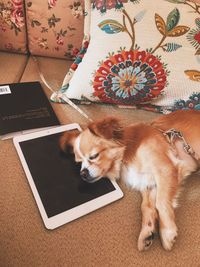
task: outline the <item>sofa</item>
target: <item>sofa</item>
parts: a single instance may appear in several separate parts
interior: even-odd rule
[[[131,190],[119,181],[120,186],[125,195],[122,199],[54,230],[47,230],[44,226],[21,164],[11,139],[0,141],[0,267],[30,267],[87,266],[111,266],[115,267],[132,266],[157,266],[183,267],[191,266],[196,267],[200,266],[200,229],[199,225],[200,215],[200,188],[199,175],[192,175],[186,182],[179,201],[181,207],[176,209],[176,219],[179,231],[178,239],[172,251],[168,252],[164,250],[158,237],[155,240],[153,246],[147,251],[142,253],[137,250],[137,242],[141,225],[141,196],[137,191]],[[39,47],[34,45],[35,35],[34,31],[40,21],[29,17],[34,14],[31,6],[37,13],[42,9],[41,17],[46,15],[44,5],[37,1],[25,1],[22,8],[26,15],[26,21],[17,20],[22,26],[18,34],[24,34],[21,49],[16,38],[13,44],[9,39],[14,37],[5,30],[0,32],[1,49],[0,54],[0,84],[33,81],[40,81],[46,94],[50,98],[51,92],[42,81],[39,72],[43,74],[47,82],[55,89],[61,87],[63,79],[72,62],[73,55],[80,47],[83,34],[83,20],[80,19],[79,36],[69,42],[67,35],[65,40],[68,53],[49,48]],[[139,109],[124,109],[114,105],[102,104],[94,104],[78,106],[94,120],[110,115],[121,118],[125,124],[140,122],[149,122],[161,114]],[[62,125],[77,122],[84,128],[88,121],[68,104],[51,103]],[[50,12],[56,1],[48,1],[46,12]],[[21,1],[0,1],[0,8],[8,2],[13,2],[16,6]],[[1,30],[4,25],[1,17],[0,24]],[[33,60],[33,55],[37,58],[38,64]],[[60,13],[55,13],[55,18],[61,16]],[[74,10],[70,0],[70,6],[69,10]],[[80,13],[76,10],[76,17]],[[63,4],[67,1],[59,1]],[[61,43],[61,40],[56,40]]]

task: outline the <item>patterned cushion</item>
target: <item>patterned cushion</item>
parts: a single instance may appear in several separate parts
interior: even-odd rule
[[[25,53],[27,52],[26,33],[25,20],[24,15],[25,13],[23,0],[0,0],[0,49],[12,52]]]
[[[92,0],[91,7],[90,43],[86,53],[70,81],[65,79],[62,89],[57,93],[58,99],[61,93],[72,99],[83,100],[116,104],[123,106],[136,106],[163,112],[167,112],[182,108],[187,109],[193,108],[200,109],[200,5],[197,1],[183,0],[158,0],[154,1],[144,0]]]
[[[83,37],[83,30],[84,12],[82,2],[82,0],[47,0],[43,1],[39,0],[29,1],[31,0],[26,0],[27,17],[27,21],[29,44],[29,49],[32,54],[37,55],[56,57],[71,59],[77,54],[80,48]]]
[[[64,102],[61,97],[64,92],[65,92],[67,87],[68,87],[69,83],[73,76],[80,63],[81,63],[84,56],[87,51],[88,46],[90,39],[90,26],[91,12],[91,8],[90,1],[85,1],[84,8],[84,16],[85,14],[84,23],[84,36],[82,42],[82,46],[80,50],[77,54],[74,61],[66,75],[64,79],[62,88],[51,96],[51,100],[54,102]]]

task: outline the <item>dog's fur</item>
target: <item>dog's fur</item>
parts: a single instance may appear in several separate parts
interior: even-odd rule
[[[116,118],[108,118],[89,124],[87,128],[81,133],[66,133],[61,137],[60,142],[61,147],[64,151],[68,145],[72,146],[76,161],[82,163],[81,174],[82,178],[89,182],[94,182],[105,176],[111,179],[121,178],[132,188],[139,190],[142,194],[143,199],[141,207],[142,213],[142,227],[138,241],[138,248],[140,251],[148,249],[153,241],[154,235],[157,231],[159,225],[159,231],[163,247],[167,250],[171,250],[177,236],[177,227],[175,221],[174,209],[177,205],[177,199],[182,181],[193,172],[197,171],[200,166],[200,161],[196,160],[186,153],[183,148],[183,144],[181,140],[177,140],[173,146],[169,144],[160,129],[165,131],[174,128],[182,133],[184,137],[198,155],[200,155],[200,111],[179,111],[166,115],[161,116],[150,124],[140,123],[134,124],[126,127],[122,127]]]

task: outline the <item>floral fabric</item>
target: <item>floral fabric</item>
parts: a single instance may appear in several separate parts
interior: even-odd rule
[[[0,49],[3,50],[15,52],[23,53],[27,52],[26,37],[25,17],[24,4],[23,0],[0,0]]]
[[[63,94],[72,99],[115,104],[122,106],[136,106],[165,113],[178,109],[200,109],[200,4],[198,1],[186,0],[158,0],[154,1],[144,0],[90,0],[85,0],[91,8],[90,29],[90,42],[86,53],[70,80],[66,79],[61,90],[57,93],[57,97],[53,96],[53,100],[59,100],[59,96]]]
[[[83,24],[85,12],[84,11],[82,0],[46,0],[42,1],[38,0],[26,0],[27,25],[28,29],[29,49],[32,54],[39,55],[57,57],[72,59],[76,56],[80,49],[83,37]]]
[[[65,93],[74,74],[79,65],[82,61],[87,51],[90,40],[90,28],[91,10],[90,2],[85,0],[84,6],[84,12],[85,16],[84,23],[84,36],[82,42],[82,46],[75,57],[75,59],[65,77],[63,83],[61,90],[55,93],[51,96],[51,100],[54,102],[63,102],[60,96],[62,96],[63,93]]]

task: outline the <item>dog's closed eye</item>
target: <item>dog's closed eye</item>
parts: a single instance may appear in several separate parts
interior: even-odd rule
[[[98,158],[99,154],[100,153],[96,153],[92,155],[89,157],[89,160],[93,160]]]

